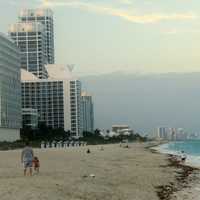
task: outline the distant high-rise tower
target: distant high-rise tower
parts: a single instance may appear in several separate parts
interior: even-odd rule
[[[170,139],[170,129],[167,127],[158,127],[157,130],[157,137],[159,138],[166,139]]]
[[[26,9],[22,10],[19,16],[20,21],[23,22],[27,23],[28,22],[38,22],[43,24],[45,28],[46,40],[46,51],[49,65],[50,64],[54,64],[54,42],[54,30],[53,15],[53,11],[49,9]]]
[[[86,93],[87,92],[82,92],[81,98],[82,108],[82,117],[83,131],[88,132],[93,132],[94,130],[94,120],[93,105],[92,96]]]
[[[17,23],[13,25],[11,25],[9,29],[9,33],[11,37],[19,48],[20,49],[21,67],[22,68],[28,71],[33,73],[35,75],[40,78],[46,78],[48,77],[47,72],[45,66],[46,63],[47,65],[46,43],[46,38],[44,26],[40,23],[34,22],[31,23]]]
[[[23,111],[29,111],[29,114],[23,117],[23,124],[28,122],[32,111],[38,111],[38,116],[39,122],[43,122],[49,127],[54,129],[58,128],[62,128],[66,131],[71,130],[71,136],[75,136],[78,137],[82,136],[81,106],[81,83],[66,66],[53,64],[55,65],[48,65],[46,66],[49,76],[47,79],[39,79],[32,74],[22,69],[21,77],[22,81],[22,105]]]

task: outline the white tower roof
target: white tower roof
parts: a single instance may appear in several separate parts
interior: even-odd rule
[[[26,71],[28,70],[21,69],[21,79],[22,81],[26,81],[39,80],[35,75],[30,72]]]
[[[78,78],[77,77],[73,75],[72,71],[65,65],[53,64],[49,64],[45,66],[49,77],[49,79],[62,79],[67,80],[65,79],[70,80],[68,79],[72,80],[71,79],[73,80]]]

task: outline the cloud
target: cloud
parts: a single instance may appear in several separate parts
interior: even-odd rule
[[[133,2],[130,0],[118,0],[120,4],[127,5],[133,5]]]
[[[163,33],[169,35],[186,34],[199,34],[200,33],[200,29],[178,29],[174,28],[176,29],[164,30]]]
[[[65,6],[78,8],[84,10],[85,10],[99,14],[114,16],[118,17],[133,23],[157,23],[163,21],[167,21],[174,20],[178,21],[185,20],[193,20],[198,18],[198,16],[193,13],[177,13],[165,14],[161,13],[143,14],[136,14],[132,11],[134,10],[126,9],[121,9],[105,5],[102,5],[94,3],[89,3],[85,1],[62,0],[61,0],[41,0],[42,6],[47,7],[52,7]],[[127,3],[131,1],[125,0],[120,0],[122,3],[122,1]]]
[[[164,31],[164,35],[165,34],[173,35],[178,33],[180,32],[176,29],[172,29],[170,30]]]

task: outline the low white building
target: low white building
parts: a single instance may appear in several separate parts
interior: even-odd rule
[[[128,125],[113,125],[112,128],[112,132],[117,133],[123,135],[129,135],[134,133],[135,132],[131,129],[130,128]]]

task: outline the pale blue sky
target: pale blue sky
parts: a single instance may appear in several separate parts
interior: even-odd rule
[[[55,31],[56,63],[72,63],[76,65],[76,71],[80,74],[92,74],[107,73],[115,71],[150,73],[200,71],[200,4],[199,0],[45,0],[0,0],[0,14],[1,22],[0,31],[7,33],[8,25],[17,22],[17,16],[21,8],[30,8],[50,6],[53,10],[55,15]]]

